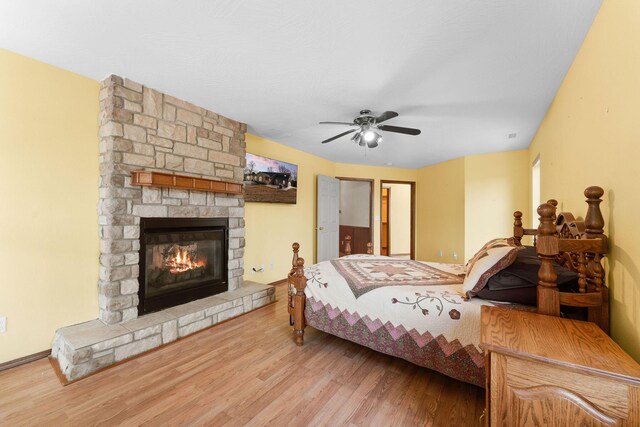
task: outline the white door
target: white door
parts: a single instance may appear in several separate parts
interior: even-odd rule
[[[339,211],[340,189],[340,181],[334,178],[318,174],[317,181],[317,262],[323,261],[339,257]]]

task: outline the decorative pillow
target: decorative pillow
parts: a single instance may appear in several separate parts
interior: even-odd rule
[[[493,291],[519,288],[536,287],[538,283],[538,272],[540,268],[541,262],[534,247],[524,246],[523,250],[518,251],[515,262],[496,274],[489,278],[486,287]],[[554,266],[557,276],[557,285],[561,287],[565,285],[575,285],[577,288],[578,277],[577,273],[556,263]]]
[[[466,274],[463,287],[467,297],[473,297],[486,285],[490,277],[497,273],[508,266],[515,261],[518,251],[524,248],[516,242],[513,237],[509,238],[504,238],[494,239],[486,243],[469,261],[466,266]]]
[[[495,301],[513,303],[531,306],[537,306],[537,287],[535,286],[523,288],[504,289],[496,290],[491,290],[489,286],[486,286],[478,292],[475,297],[477,298]]]
[[[525,246],[522,250],[518,251],[515,261],[504,269],[490,277],[485,287],[478,292],[475,296],[479,298],[496,301],[515,303],[534,306],[537,304],[537,294],[538,272],[541,263],[534,247]],[[557,282],[559,290],[563,292],[578,292],[578,274],[556,263]]]

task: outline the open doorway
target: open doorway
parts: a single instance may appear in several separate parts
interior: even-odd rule
[[[540,156],[538,155],[535,159],[532,165],[532,172],[531,176],[532,186],[532,213],[531,222],[533,228],[537,222],[538,218],[537,209],[541,203],[541,199],[540,194],[541,190],[540,167]]]
[[[383,181],[381,183],[381,212],[380,241],[381,255],[410,259],[415,259],[415,182],[401,181]]]
[[[340,181],[340,199],[339,222],[339,250],[340,256],[344,256],[345,240],[345,236],[351,236],[351,254],[367,254],[367,243],[372,242],[373,236],[373,187],[374,181],[370,179],[361,179],[355,178],[337,177]]]

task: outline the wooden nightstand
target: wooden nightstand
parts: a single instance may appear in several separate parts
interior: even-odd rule
[[[481,346],[485,352],[487,379],[487,426],[640,426],[640,366],[601,330],[596,324],[495,307],[483,306],[482,313]]]

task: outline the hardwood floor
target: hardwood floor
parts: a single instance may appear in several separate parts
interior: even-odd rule
[[[484,390],[449,378],[437,373],[309,328],[305,336],[305,345],[300,348],[294,345],[287,319],[285,287],[278,286],[278,302],[72,384],[62,387],[46,358],[0,373],[0,425],[201,425],[300,426],[313,425],[476,426],[484,405]]]

